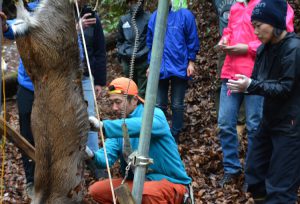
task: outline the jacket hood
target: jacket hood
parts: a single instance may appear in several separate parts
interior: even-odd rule
[[[138,16],[144,13],[143,4],[143,2],[139,7],[138,4],[133,4],[130,8],[130,14],[132,15],[137,8],[137,10],[136,16]]]

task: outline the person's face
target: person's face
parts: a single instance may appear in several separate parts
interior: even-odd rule
[[[260,41],[264,44],[266,44],[270,42],[274,41],[275,37],[273,33],[274,27],[268,24],[257,21],[253,21],[252,24],[255,30],[254,32],[257,36]]]
[[[112,109],[115,113],[118,118],[122,118],[123,116],[123,112],[125,105],[124,107],[125,101],[125,99],[123,94],[110,94],[109,99],[111,106]],[[128,117],[128,115],[134,111],[137,106],[138,100],[136,97],[133,97],[131,100],[127,99],[126,108],[126,117]]]

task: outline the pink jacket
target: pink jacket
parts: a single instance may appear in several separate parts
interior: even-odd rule
[[[239,43],[248,44],[248,53],[243,55],[226,55],[223,67],[221,73],[221,79],[234,79],[235,74],[242,74],[250,77],[253,70],[256,53],[257,48],[261,45],[260,41],[254,33],[254,29],[251,22],[251,17],[252,11],[256,5],[261,1],[259,0],[250,0],[247,6],[245,7],[244,3],[237,2],[231,7],[228,25],[228,27],[224,29],[222,39],[226,38],[228,42],[228,45],[234,45]],[[290,5],[288,5],[287,16],[286,20],[287,24],[287,32],[294,32],[293,18],[294,20],[294,12]]]

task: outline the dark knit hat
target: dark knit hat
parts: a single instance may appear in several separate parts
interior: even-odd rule
[[[286,30],[286,22],[287,8],[287,4],[286,0],[261,0],[261,2],[257,4],[253,10],[251,18],[251,22],[255,20],[260,22],[269,24],[276,28],[283,29],[281,30]]]

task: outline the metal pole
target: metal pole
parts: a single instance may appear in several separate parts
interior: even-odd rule
[[[2,20],[0,17],[0,114],[2,111],[2,41],[3,35],[2,24]],[[0,0],[0,11],[2,11],[2,6],[3,0]]]
[[[156,102],[157,93],[159,77],[162,58],[166,28],[167,18],[169,10],[169,0],[159,0],[155,26],[154,38],[153,43],[151,56],[150,67],[150,73],[148,77],[147,87],[146,91],[146,95],[144,111],[142,121],[142,126],[140,135],[139,140],[138,155],[148,157],[149,147],[150,143],[153,118],[154,110]],[[134,175],[133,194],[136,204],[141,204],[146,170],[146,167],[142,166],[137,166]]]

